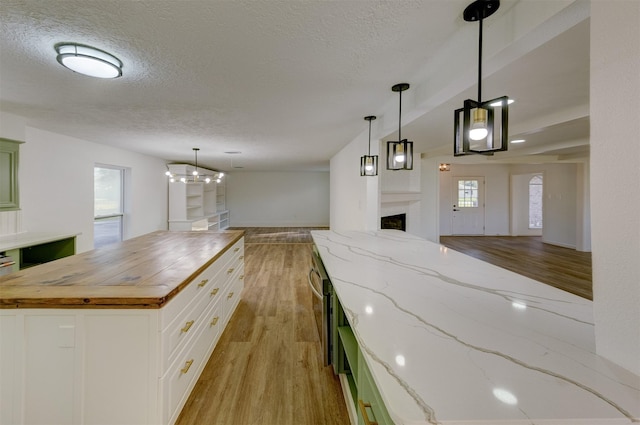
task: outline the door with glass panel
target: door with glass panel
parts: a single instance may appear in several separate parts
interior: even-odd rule
[[[453,182],[453,192],[452,235],[480,235],[484,234],[485,207],[484,206],[484,178],[480,177],[454,177]]]

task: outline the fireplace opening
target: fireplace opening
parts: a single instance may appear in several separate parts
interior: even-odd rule
[[[381,217],[381,229],[393,229],[397,230],[406,231],[406,213],[394,215],[389,216]]]

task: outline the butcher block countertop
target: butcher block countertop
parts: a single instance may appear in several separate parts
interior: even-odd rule
[[[158,231],[101,248],[15,272],[0,278],[0,308],[161,308],[243,236],[245,231],[197,232],[178,232]]]

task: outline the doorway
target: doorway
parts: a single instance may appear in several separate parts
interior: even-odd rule
[[[483,177],[453,177],[453,184],[452,235],[484,235],[485,212],[484,197],[484,190],[485,182]]]

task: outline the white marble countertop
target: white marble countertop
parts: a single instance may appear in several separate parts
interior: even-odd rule
[[[313,238],[389,413],[396,424],[497,425],[517,424],[572,425],[626,424],[640,422],[640,377],[595,354],[595,344],[592,302],[400,231],[385,230],[377,232],[312,231]]]

